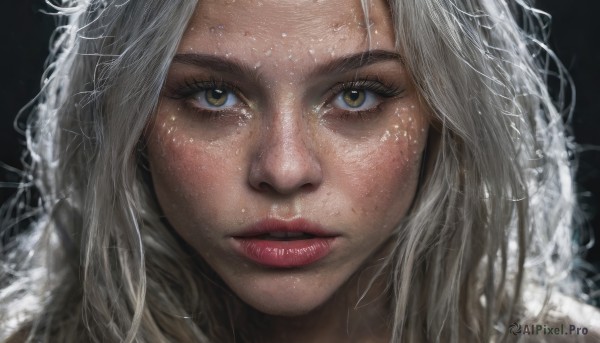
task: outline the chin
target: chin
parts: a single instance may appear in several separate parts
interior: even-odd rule
[[[319,308],[325,303],[327,299],[323,301],[298,301],[298,299],[286,299],[283,301],[279,301],[275,299],[272,299],[268,301],[252,302],[245,302],[250,306],[256,310],[267,315],[279,317],[295,317],[307,315]]]
[[[271,280],[268,285],[250,282],[237,285],[229,285],[242,301],[256,310],[265,314],[273,316],[292,317],[305,315],[310,313],[319,308],[330,300],[339,286],[333,282],[324,287],[309,280],[300,280],[283,277],[285,282],[278,283]]]

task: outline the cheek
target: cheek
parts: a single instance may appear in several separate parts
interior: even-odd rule
[[[185,123],[175,124],[168,119],[163,127],[161,122],[148,138],[148,154],[154,187],[161,207],[172,225],[177,229],[190,230],[202,230],[196,223],[207,222],[207,218],[219,218],[224,221],[231,216],[224,214],[218,204],[227,203],[234,207],[230,200],[220,199],[226,195],[228,199],[238,199],[236,195],[239,191],[237,174],[242,172],[231,166],[239,166],[241,162],[234,160],[239,156],[235,152],[235,143],[209,142],[204,142],[192,132],[186,129]]]
[[[421,117],[403,115],[392,121],[383,130],[379,130],[367,141],[356,144],[347,144],[339,150],[345,152],[337,161],[341,175],[337,178],[341,184],[339,188],[345,190],[346,198],[350,200],[349,215],[361,221],[368,220],[379,223],[378,227],[386,227],[397,224],[409,208],[414,197],[418,182],[423,149],[425,145],[427,132],[425,123],[416,119]],[[403,109],[409,113],[413,111]]]

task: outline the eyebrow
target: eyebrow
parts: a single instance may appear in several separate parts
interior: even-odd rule
[[[315,68],[311,73],[312,75],[333,74],[340,74],[370,65],[382,62],[391,61],[396,61],[404,65],[402,56],[396,52],[385,50],[370,50],[337,58],[320,65]],[[189,53],[182,53],[174,56],[173,63],[177,63],[189,65],[193,65],[235,75],[248,75],[256,79],[260,78],[258,70],[241,61],[234,58],[227,58],[219,56],[207,54]]]

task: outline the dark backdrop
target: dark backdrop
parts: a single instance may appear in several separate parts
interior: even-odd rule
[[[587,218],[583,225],[590,226],[600,237],[600,216],[599,211],[600,193],[600,21],[597,14],[600,13],[600,0],[538,0],[537,5],[553,16],[550,44],[572,75],[576,85],[577,93],[576,109],[572,122],[574,137],[580,147],[577,177],[577,184],[582,206]],[[39,9],[46,8],[43,0],[11,0],[11,6],[0,14],[0,40],[3,44],[1,57],[0,128],[0,160],[9,166],[21,168],[20,158],[23,139],[13,128],[13,121],[16,114],[38,91],[45,58],[48,52],[48,41],[55,22],[54,18],[41,13]],[[587,260],[600,267],[600,247],[595,247],[586,255]],[[17,175],[0,168],[0,182],[12,182],[19,181]],[[0,204],[13,193],[12,189],[0,187]]]

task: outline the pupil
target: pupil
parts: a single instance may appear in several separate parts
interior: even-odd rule
[[[227,100],[227,91],[226,91],[222,89],[212,89],[206,91],[205,96],[206,101],[212,106],[219,107],[223,105],[224,105]]]
[[[355,108],[359,107],[363,105],[365,101],[365,92],[362,90],[346,90],[343,96],[344,100],[344,101],[347,105],[353,108]]]
[[[224,95],[222,90],[218,89],[213,89],[212,92],[211,97],[217,100],[218,100]]]

